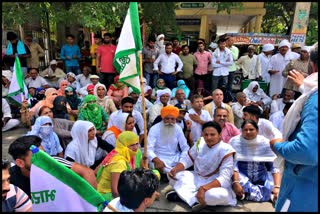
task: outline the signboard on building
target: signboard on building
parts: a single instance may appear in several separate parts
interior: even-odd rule
[[[204,8],[205,6],[205,4],[204,3],[190,2],[184,2],[186,3],[181,3],[180,6],[180,8]]]
[[[200,25],[201,21],[200,19],[176,19],[177,26],[178,25]]]
[[[311,2],[297,2],[296,5],[293,23],[292,25],[290,42],[293,43],[297,43],[304,44],[305,41],[308,24],[310,8],[311,6]]]
[[[225,35],[227,35],[232,36],[234,39],[234,43],[237,44],[252,44],[257,45],[270,44],[277,45],[284,39],[288,39],[289,41],[289,36],[287,35],[274,34],[258,33],[229,33]]]

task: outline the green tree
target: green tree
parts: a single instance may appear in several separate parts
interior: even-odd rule
[[[312,45],[316,42],[318,41],[318,2],[312,2],[310,10],[309,20],[307,32],[306,41],[306,45]]]

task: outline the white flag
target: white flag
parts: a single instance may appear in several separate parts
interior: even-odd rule
[[[137,2],[130,2],[130,5],[122,28],[113,63],[116,69],[120,74],[119,81],[125,83],[128,87],[132,87],[133,91],[137,93],[141,93],[139,76],[140,74],[140,67],[139,54],[142,49],[142,45],[140,29],[140,25],[138,11],[138,7]]]

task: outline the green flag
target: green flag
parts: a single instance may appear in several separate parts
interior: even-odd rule
[[[138,11],[138,7],[137,2],[130,2],[130,5],[122,28],[113,63],[116,69],[120,74],[119,80],[124,83],[129,87],[132,87],[133,91],[139,94],[141,90],[140,87],[140,81],[139,76],[141,71],[140,70],[139,53],[142,49],[142,43],[140,29],[140,25]]]

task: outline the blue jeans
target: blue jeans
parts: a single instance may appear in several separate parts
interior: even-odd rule
[[[213,91],[218,88],[223,89],[221,88],[226,89],[227,84],[228,80],[228,76],[213,76],[212,79],[212,91]]]
[[[175,75],[169,74],[162,74],[158,76],[163,79],[164,79],[165,82],[167,87],[171,90],[174,88]]]
[[[146,72],[144,72],[143,75],[146,79],[147,80],[147,84],[152,88],[154,88],[156,86],[156,82],[158,78],[158,73],[153,73],[153,74]]]
[[[75,74],[76,75],[81,74],[81,71],[79,66],[66,66],[65,69],[66,67],[66,71],[64,72],[68,73],[71,72]]]

